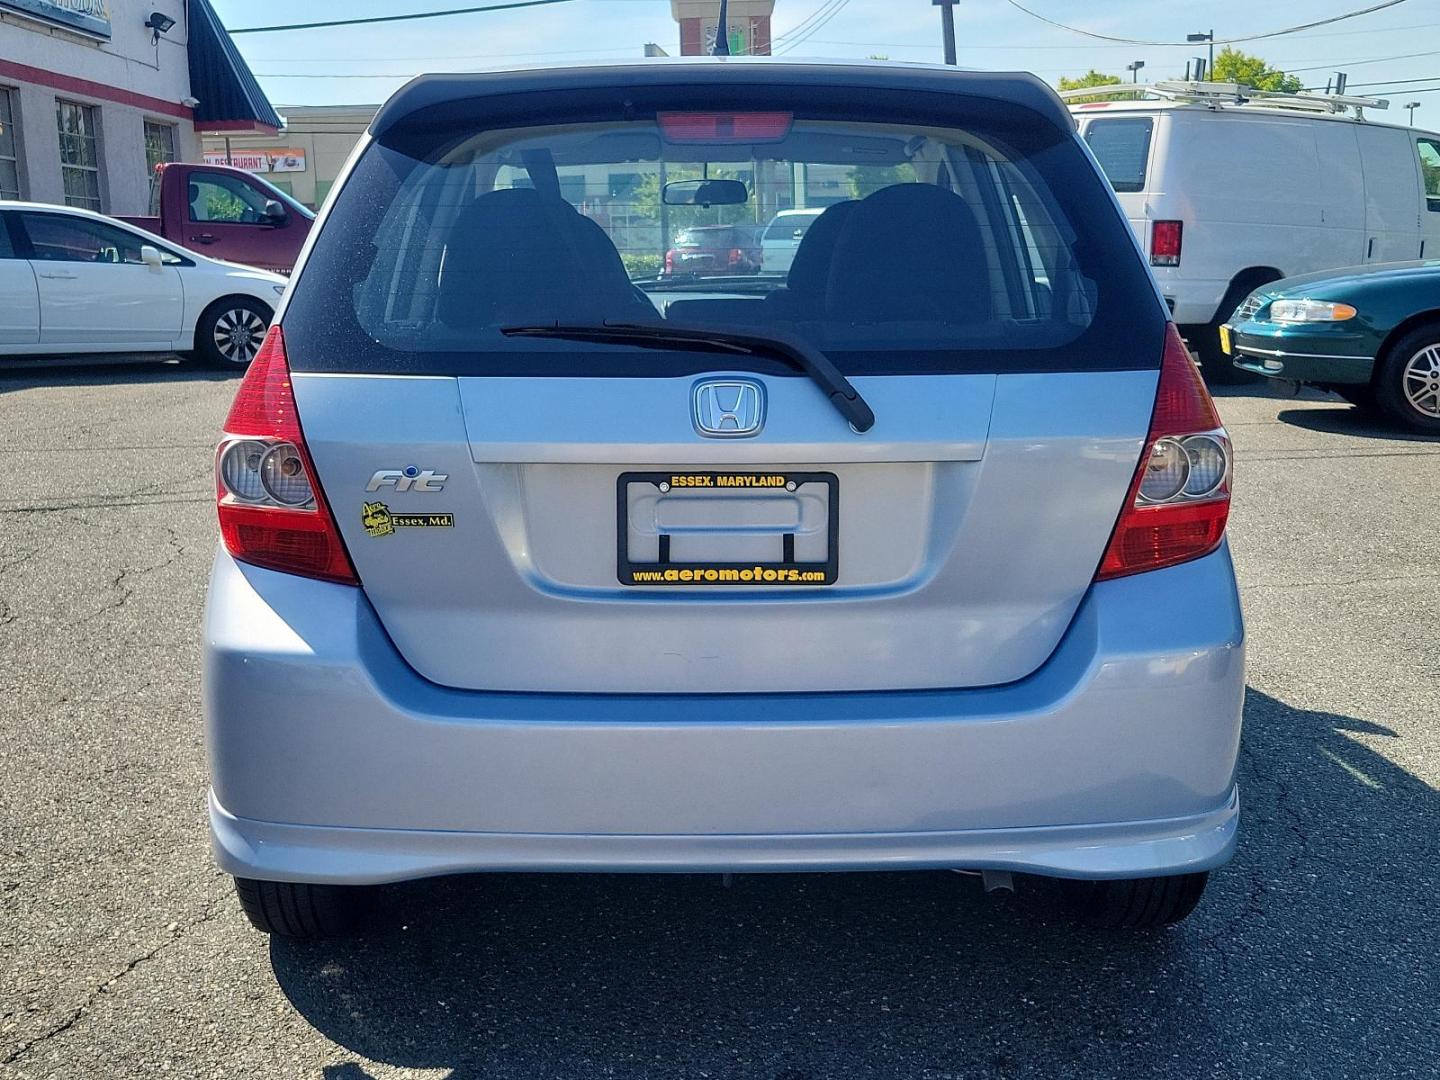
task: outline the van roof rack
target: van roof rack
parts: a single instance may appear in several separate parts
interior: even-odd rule
[[[1250,104],[1268,107],[1338,115],[1352,109],[1356,120],[1364,121],[1364,109],[1388,110],[1388,99],[1298,92],[1288,93],[1258,90],[1240,83],[1168,80],[1147,84],[1117,84],[1062,91],[1059,96],[1067,102],[1095,98],[1139,100],[1153,98],[1178,102],[1203,104],[1213,109]]]

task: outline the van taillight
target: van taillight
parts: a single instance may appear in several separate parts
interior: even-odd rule
[[[216,481],[219,521],[225,549],[238,560],[274,570],[350,585],[360,584],[317,479],[298,418],[281,328],[273,325],[237,391],[216,454]]]
[[[1231,500],[1231,447],[1212,400],[1189,353],[1174,325],[1169,323],[1152,420],[1137,470],[1096,578],[1104,580],[1175,565],[1204,556],[1218,548],[1224,536]]]
[[[1183,224],[1180,220],[1157,220],[1152,222],[1150,261],[1151,265],[1157,266],[1174,267],[1180,264],[1182,246]]]

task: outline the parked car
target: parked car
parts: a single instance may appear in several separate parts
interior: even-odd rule
[[[1245,297],[1258,288],[1287,277],[1360,264],[1380,264],[1440,255],[1440,135],[1333,112],[1335,105],[1319,95],[1274,97],[1239,88],[1248,101],[1235,103],[1236,87],[1210,84],[1190,93],[1176,90],[1170,100],[1091,101],[1071,107],[1085,140],[1107,173],[1147,255],[1180,331],[1200,356],[1208,378],[1233,381],[1237,373],[1220,348],[1218,327]]]
[[[761,273],[781,275],[788,274],[797,251],[809,228],[825,210],[818,208],[779,211],[769,223],[761,239]]]
[[[104,354],[189,354],[218,367],[244,367],[255,356],[285,286],[285,279],[276,274],[220,262],[174,248],[159,237],[84,209],[0,200],[0,355],[29,357]]]
[[[255,926],[310,937],[352,928],[375,883],[484,871],[712,872],[970,868],[999,888],[1013,871],[1063,877],[1082,912],[1108,926],[1154,926],[1185,918],[1236,842],[1244,635],[1225,529],[1230,503],[1230,443],[1111,194],[1056,95],[1037,78],[914,65],[735,64],[709,60],[420,77],[381,108],[327,209],[227,419],[216,456],[220,528],[202,640],[214,850]],[[885,186],[812,228],[787,278],[635,283],[605,228],[564,197],[572,176],[621,167],[639,179],[755,160],[760,202],[790,167],[850,160],[857,146],[886,174],[928,179]]]
[[[1338,270],[1282,280],[1249,295],[1221,330],[1222,346],[1239,368],[1271,378],[1305,383],[1336,392],[1359,407],[1379,411],[1420,432],[1440,435],[1440,260]]]
[[[288,275],[311,228],[314,213],[260,177],[239,168],[211,164],[167,163],[157,166],[157,180],[152,189],[151,216],[118,218],[207,257],[261,268]]]
[[[760,269],[759,230],[754,224],[696,226],[684,229],[676,234],[672,248],[666,253],[663,273],[667,275],[686,274],[727,274],[748,275],[756,273]]]

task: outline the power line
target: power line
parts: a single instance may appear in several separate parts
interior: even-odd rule
[[[821,20],[817,22],[803,35],[789,39],[783,47],[778,51],[777,55],[788,54],[803,44],[837,15],[847,6],[850,0],[839,0]]]
[[[1052,44],[1027,44],[1011,45],[966,43],[965,50],[992,50],[1028,52],[1034,50],[1051,50],[1074,51],[1082,49],[1133,49],[1133,44],[1062,45]],[[866,42],[812,39],[815,44],[876,48],[905,48],[934,50],[933,42]],[[1440,23],[1426,23],[1401,26],[1311,34],[1309,38],[1315,38],[1398,32],[1438,27]],[[1157,44],[1151,47],[1180,48],[1194,49],[1194,43],[1183,42]]]
[[[1336,23],[1396,6],[1408,0],[1384,0],[1363,9],[1274,31],[1214,40],[1212,44],[1221,45],[1265,39],[1291,34]],[[1031,17],[1054,27],[1094,39],[1134,46],[1164,47],[1191,44],[1187,42],[1167,42],[1125,38],[1093,32],[1056,21],[1026,7],[1017,0],[1005,0],[1009,5]]]
[[[814,32],[821,25],[820,20],[828,14],[831,14],[842,5],[843,0],[825,0],[805,18],[785,32],[774,36],[774,42],[787,41],[799,38],[803,35]]]
[[[291,24],[239,28],[228,30],[231,35],[275,32],[395,22],[434,18],[465,14],[525,8],[568,2],[573,0],[510,0],[510,2],[481,6],[437,11]]]
[[[1320,70],[1337,64],[1345,67],[1351,67],[1398,60],[1440,55],[1440,50],[1429,51],[1358,60],[1338,60],[1307,67],[1289,67],[1284,69],[1288,72],[1294,73]]]

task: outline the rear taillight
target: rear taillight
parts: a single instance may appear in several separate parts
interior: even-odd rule
[[[1180,265],[1183,235],[1183,223],[1178,220],[1157,220],[1152,222],[1150,257],[1150,262],[1152,266],[1174,267]]]
[[[279,326],[273,326],[242,381],[230,411],[216,457],[216,481],[220,529],[227,551],[238,560],[275,570],[349,585],[359,584],[332,515],[317,484],[296,409],[282,332]]]
[[[1098,572],[1097,581],[1181,564],[1214,551],[1223,540],[1230,504],[1232,454],[1229,441],[1201,377],[1173,323],[1167,333],[1154,412],[1142,456],[1124,506]]]
[[[675,252],[672,248],[665,253],[664,262],[664,273],[669,274],[674,273],[675,259]]]

